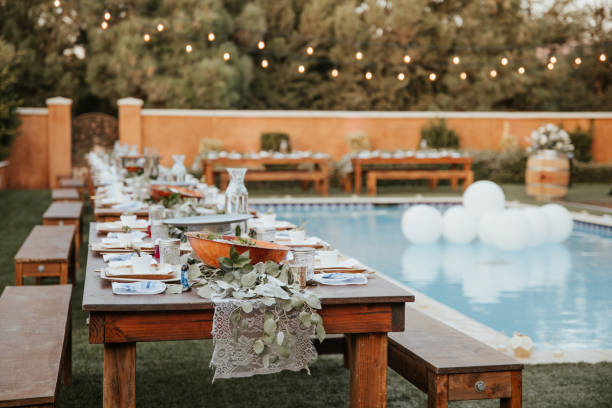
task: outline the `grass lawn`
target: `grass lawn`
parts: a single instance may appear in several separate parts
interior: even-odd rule
[[[187,341],[179,342],[139,343],[137,355],[137,402],[142,407],[301,407],[347,407],[349,398],[349,372],[342,367],[340,356],[322,356],[311,366],[311,374],[284,372],[280,374],[232,380],[220,380],[211,384],[212,372],[209,366],[212,347],[211,341]],[[568,364],[527,366],[523,379],[524,403],[525,407],[601,407],[612,406],[612,363],[595,364]],[[83,283],[83,269],[77,273],[77,282],[73,292],[73,385],[62,389],[59,407],[100,407],[102,400],[103,347],[88,344],[88,329],[85,322],[87,315],[81,311]],[[0,250],[0,291],[6,286],[14,284],[14,271],[13,256],[34,225],[41,223],[42,214],[51,201],[49,191],[0,191],[0,212],[3,216],[0,225],[0,236],[4,237]],[[388,407],[425,407],[425,396],[408,382],[389,369]],[[458,407],[498,407],[498,401],[453,403]],[[84,214],[86,227],[92,219],[91,207],[87,203]],[[85,263],[87,247],[83,244],[80,256],[81,266]],[[586,189],[597,196],[599,189],[590,187]],[[88,242],[87,228],[84,228],[84,242]],[[512,188],[505,190],[512,199]]]

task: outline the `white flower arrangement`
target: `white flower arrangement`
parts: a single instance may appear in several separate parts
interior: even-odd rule
[[[574,148],[573,144],[572,144],[568,133],[564,130],[550,123],[548,123],[533,131],[532,130],[531,136],[527,138],[530,145],[527,149],[527,153],[533,153],[542,150],[554,150],[558,152],[565,153],[572,152]]]

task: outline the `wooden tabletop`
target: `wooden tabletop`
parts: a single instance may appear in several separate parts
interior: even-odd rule
[[[79,200],[80,196],[77,190],[73,188],[62,188],[58,189],[53,189],[52,192],[52,200]]]
[[[75,225],[51,226],[45,226],[37,225],[30,233],[15,256],[15,262],[56,262],[68,261],[75,231]]]
[[[277,158],[271,157],[250,158],[246,157],[240,158],[235,158],[221,157],[213,159],[206,158],[202,159],[202,164],[225,165],[258,166],[264,164],[291,164],[314,163],[326,163],[330,161],[330,157],[316,157],[291,158],[289,157]]]
[[[72,285],[46,285],[44,286],[6,286],[0,298],[0,359],[2,368],[0,370],[0,406],[42,405],[53,403],[56,390],[64,340],[67,333]]]
[[[48,208],[43,215],[43,219],[65,219],[80,218],[82,214],[83,202],[79,201],[72,202],[53,202]]]
[[[354,163],[359,162],[362,164],[467,164],[473,162],[473,158],[469,156],[451,157],[452,156],[438,157],[420,157],[412,156],[397,158],[394,157],[386,158],[380,157],[362,158],[354,157],[350,160]]]
[[[111,217],[114,216],[118,217],[124,214],[133,214],[142,217],[148,217],[148,208],[140,209],[136,211],[131,210],[127,211],[110,208],[106,208],[96,207],[94,209],[94,215],[97,216]]]
[[[95,270],[105,267],[101,256],[89,250],[88,254],[83,299],[83,310],[90,311],[153,311],[176,310],[193,310],[212,309],[213,305],[211,301],[200,297],[192,290],[179,295],[170,294],[126,296],[113,295],[110,282],[100,279],[99,275]],[[325,286],[321,285],[310,289],[321,297],[322,304],[354,304],[377,303],[401,303],[414,301],[414,297],[411,293],[387,280],[374,275],[369,281],[367,285],[337,286]],[[101,237],[90,233],[90,242],[100,241]],[[90,231],[96,231],[95,223],[90,223]]]
[[[79,179],[67,178],[61,178],[59,182],[61,187],[72,187],[83,188],[85,185],[85,181]]]

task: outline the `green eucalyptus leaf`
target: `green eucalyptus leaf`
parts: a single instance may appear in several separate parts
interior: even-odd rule
[[[297,309],[301,308],[304,304],[304,299],[298,296],[293,296],[290,301],[291,303],[292,308],[297,310]]]
[[[273,333],[271,334],[264,334],[264,336],[262,338],[263,342],[267,345],[271,345],[274,343],[275,339],[275,334]]]
[[[270,356],[271,355],[267,354],[263,356],[262,361],[264,368],[268,368],[270,363]]]
[[[287,285],[289,281],[289,276],[288,271],[284,268],[283,267],[280,271],[280,272],[277,277],[277,279],[283,283],[283,285]]]
[[[312,313],[311,314],[310,319],[313,324],[318,324],[322,322],[322,318],[321,317],[318,313],[314,312]]]
[[[276,302],[275,298],[267,297],[263,297],[261,300],[264,305],[269,306],[273,306]]]
[[[276,341],[279,346],[282,346],[284,341],[285,336],[283,332],[281,331],[279,331],[276,336]]]
[[[279,269],[278,264],[277,264],[273,261],[267,261],[265,264],[265,273],[274,277],[278,277]]]
[[[286,312],[290,312],[292,309],[293,308],[292,303],[291,301],[283,301],[282,304],[283,310]]]
[[[300,320],[305,327],[311,327],[311,314],[305,311],[301,311],[303,312],[300,312],[299,317]]]
[[[257,274],[253,271],[251,272],[241,276],[241,286],[249,288],[255,285],[257,278]]]
[[[276,333],[277,325],[276,321],[272,318],[268,318],[270,319],[265,320],[263,330],[264,328],[264,333],[269,334],[274,334]]]
[[[230,255],[229,259],[232,261],[236,260],[240,255],[237,251],[235,247],[232,245],[230,248]]]
[[[319,299],[315,294],[311,293],[305,297],[305,299],[306,303],[311,307],[315,309],[321,309],[321,304]]]
[[[241,305],[242,310],[246,313],[250,313],[253,311],[253,307],[252,303],[248,301],[244,301],[243,303],[242,301],[242,307]]]
[[[207,299],[211,299],[212,295],[216,292],[208,285],[206,285],[199,288],[198,287],[197,293],[199,296]]]
[[[317,337],[320,342],[323,342],[326,336],[326,333],[324,327],[322,323],[318,323],[316,327],[316,333]]]
[[[253,348],[256,354],[261,354],[264,350],[265,346],[262,340],[260,339],[259,339],[255,341],[253,345]]]
[[[278,351],[279,354],[281,358],[289,358],[291,355],[291,349],[289,346],[285,345],[286,346],[281,346]]]

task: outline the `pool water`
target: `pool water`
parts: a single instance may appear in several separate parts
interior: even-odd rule
[[[457,310],[468,316],[510,336],[516,331],[530,336],[539,350],[572,349],[612,349],[612,232],[576,225],[572,234],[564,244],[551,244],[515,252],[505,252],[477,242],[467,245],[459,245],[442,242],[432,245],[412,245],[403,236],[400,226],[401,217],[406,207],[394,206],[302,206],[274,206],[279,218],[297,223],[302,219],[309,235],[315,235],[329,242],[343,252]]]

